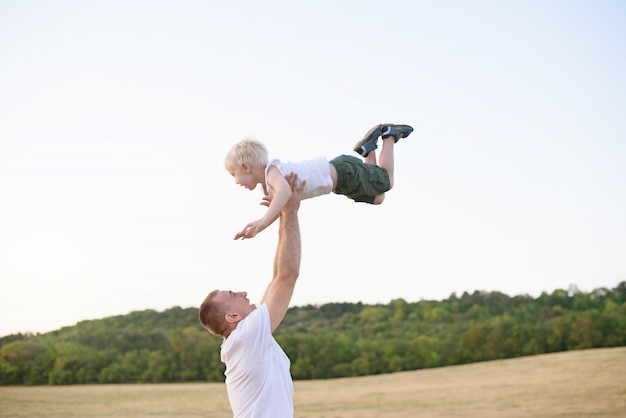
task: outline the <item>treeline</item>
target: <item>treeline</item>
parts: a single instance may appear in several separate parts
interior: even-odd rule
[[[291,308],[275,336],[293,362],[291,369],[294,379],[317,379],[356,376],[418,369],[570,350],[626,345],[626,282],[622,282],[614,289],[600,288],[586,294],[573,287],[532,298],[528,295],[511,297],[501,293],[476,291],[458,296],[454,294],[442,301],[422,301],[411,303],[399,298],[386,305],[365,305],[361,303],[335,303]],[[161,382],[223,381],[224,367],[219,358],[220,338],[211,335],[202,328],[197,319],[197,309],[175,307],[162,312],[148,310],[97,320],[80,322],[74,326],[43,334],[17,334],[0,338],[0,385],[14,385]]]

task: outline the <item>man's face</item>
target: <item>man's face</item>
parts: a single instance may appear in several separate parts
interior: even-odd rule
[[[228,313],[235,313],[241,316],[239,320],[243,319],[248,316],[251,312],[257,308],[256,305],[250,303],[249,299],[247,297],[247,292],[222,291],[220,296],[221,301],[226,304]]]

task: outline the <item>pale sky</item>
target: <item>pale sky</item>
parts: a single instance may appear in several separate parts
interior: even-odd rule
[[[300,214],[303,245],[301,273],[292,306],[338,302],[386,303],[399,297],[411,302],[482,290],[535,296],[574,284],[582,291],[615,286],[626,279],[626,3],[619,1],[232,1],[0,1],[0,334],[49,331],[81,321],[142,310],[195,307],[215,288],[247,291],[256,303],[270,279],[278,225],[245,242],[231,239],[245,224],[262,216],[261,192],[241,189],[223,168],[223,156],[233,143],[248,136],[263,141],[274,158],[296,161],[323,155],[353,154],[352,147],[373,124],[384,122],[411,124],[416,131],[396,146],[396,182],[382,206],[361,205],[335,194],[303,201]]]

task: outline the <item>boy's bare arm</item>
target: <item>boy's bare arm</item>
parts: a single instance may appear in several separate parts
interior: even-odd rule
[[[274,191],[273,197],[264,196],[262,204],[269,207],[262,218],[247,224],[242,231],[236,234],[235,239],[248,239],[252,238],[272,224],[278,217],[280,212],[291,196],[291,186],[276,167],[271,167],[268,171],[268,175],[267,182]]]
[[[261,303],[266,303],[269,309],[272,332],[276,329],[284,317],[290,303],[299,273],[301,254],[301,240],[297,213],[299,208],[304,182],[298,185],[297,175],[289,175],[289,182],[293,197],[284,205],[280,216],[279,237],[274,264],[274,276],[266,291]]]
[[[284,177],[276,167],[271,167],[268,171],[267,183],[274,190],[274,194],[269,201],[268,208],[262,219],[262,221],[267,223],[269,225],[279,216],[283,208],[292,196],[292,186],[285,176]]]

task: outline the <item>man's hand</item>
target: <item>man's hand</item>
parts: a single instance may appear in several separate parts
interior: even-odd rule
[[[301,200],[302,192],[307,181],[303,181],[298,184],[298,175],[292,172],[285,176],[285,177],[291,188],[291,197],[281,210],[281,215],[290,213],[297,212],[299,208]]]

